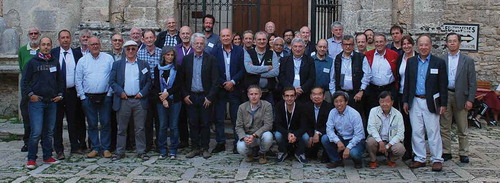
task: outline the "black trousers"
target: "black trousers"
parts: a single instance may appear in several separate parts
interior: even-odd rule
[[[152,94],[148,96],[149,100],[146,120],[145,124],[146,144],[146,151],[148,151],[152,150],[153,144],[157,145],[158,136],[159,128],[159,122],[157,110],[157,106],[156,106],[158,98],[158,95],[153,93],[154,92],[149,92]]]
[[[54,131],[54,149],[56,153],[64,152],[63,139],[63,120],[65,116],[66,118],[68,128],[68,132],[71,146],[71,151],[79,150],[85,147],[86,129],[85,119],[80,99],[77,97],[77,93],[75,87],[66,89],[63,100],[57,104],[57,108],[56,123]]]

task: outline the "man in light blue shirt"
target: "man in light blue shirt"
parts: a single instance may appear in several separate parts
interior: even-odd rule
[[[343,29],[343,25],[340,22],[336,21],[332,23],[331,27],[331,31],[333,35],[333,37],[332,37],[327,40],[328,44],[328,53],[331,58],[336,58],[336,57],[339,53],[343,51],[342,44]]]
[[[353,160],[355,168],[358,169],[362,167],[362,155],[365,148],[365,144],[364,140],[365,136],[361,116],[355,109],[347,105],[349,98],[348,94],[342,91],[338,91],[333,94],[332,100],[333,99],[335,108],[331,110],[327,120],[326,129],[327,135],[322,136],[321,141],[329,157],[330,161],[327,165],[328,168],[333,168],[344,165],[342,160],[351,157]],[[342,157],[339,157],[339,152],[343,151]]]

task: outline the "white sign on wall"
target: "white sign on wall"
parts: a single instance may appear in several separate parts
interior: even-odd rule
[[[461,35],[461,41],[462,39],[460,50],[474,51],[478,51],[479,30],[479,24],[459,24],[445,23],[442,30],[446,32],[446,33],[450,33],[453,32],[458,34]]]

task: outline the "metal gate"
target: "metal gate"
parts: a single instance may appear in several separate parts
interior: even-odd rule
[[[315,42],[320,39],[331,37],[331,31],[330,25],[335,21],[340,21],[341,17],[340,18],[341,12],[341,7],[340,0],[312,0],[311,5],[312,9],[311,14],[311,41]]]
[[[223,28],[230,28],[234,31],[242,31],[240,29],[244,30],[249,29],[258,28],[260,24],[259,12],[260,0],[179,0],[177,7],[180,24],[189,26],[196,32],[202,31],[203,22],[202,18],[207,14],[211,14],[215,17],[216,21],[214,24],[214,32],[217,33]],[[253,18],[256,14],[258,18]]]

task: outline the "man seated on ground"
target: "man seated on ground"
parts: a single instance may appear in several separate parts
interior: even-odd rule
[[[317,154],[319,150],[322,146],[320,141],[322,136],[326,136],[326,123],[328,119],[328,116],[333,107],[332,104],[325,101],[326,94],[324,88],[317,86],[312,89],[311,93],[310,98],[312,102],[308,102],[303,106],[304,108],[302,116],[302,119],[307,126],[306,133],[302,136],[302,140],[306,142],[306,157],[310,159],[317,159]],[[328,162],[328,157],[325,151],[323,149],[323,154],[321,160],[322,164]]]
[[[305,146],[305,141],[301,140],[302,135],[306,132],[306,128],[301,119],[302,111],[302,104],[295,102],[297,95],[294,87],[285,87],[282,94],[283,98],[283,101],[278,102],[276,106],[276,114],[274,124],[273,123],[275,131],[274,133],[278,146],[279,153],[277,153],[276,162],[283,162],[286,158],[288,156],[288,152],[294,152],[295,156],[299,162],[303,163],[307,163],[307,160],[304,154]]]
[[[269,102],[261,100],[262,93],[261,88],[257,85],[250,85],[247,91],[248,101],[240,105],[238,109],[235,130],[236,133],[240,139],[237,143],[237,147],[238,153],[246,156],[246,162],[250,162],[254,161],[254,148],[258,146],[259,163],[263,164],[267,163],[266,153],[270,148],[273,142],[273,136],[271,132],[273,120],[273,108]]]
[[[405,151],[405,149],[402,143],[404,139],[404,124],[402,114],[396,109],[393,106],[394,101],[389,91],[383,91],[379,96],[379,106],[372,108],[369,117],[367,131],[369,136],[366,141],[366,148],[370,156],[370,162],[368,167],[373,168],[378,167],[376,157],[377,152],[385,154],[387,158],[387,164],[391,167],[396,167],[395,161],[401,158]]]
[[[355,168],[358,169],[362,167],[362,156],[365,147],[364,140],[365,136],[361,116],[355,109],[347,105],[349,98],[348,94],[341,91],[334,92],[333,99],[335,108],[330,111],[326,127],[327,135],[322,137],[321,141],[329,157],[330,163],[326,164],[328,168],[333,168],[344,165],[343,160],[351,157],[353,160]],[[343,156],[339,156],[341,152]]]

